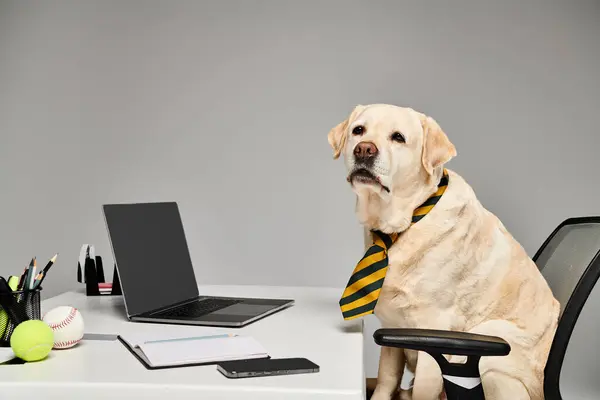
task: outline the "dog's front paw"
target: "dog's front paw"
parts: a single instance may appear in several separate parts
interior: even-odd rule
[[[393,400],[393,397],[390,395],[386,393],[385,394],[381,392],[377,393],[374,392],[373,396],[369,399],[372,400]]]
[[[373,394],[370,399],[373,400],[395,400],[399,397],[397,397],[397,393],[393,392],[390,392],[389,390],[381,388],[382,387],[377,387],[373,393]]]

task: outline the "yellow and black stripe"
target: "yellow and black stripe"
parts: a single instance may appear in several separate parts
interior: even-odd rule
[[[373,313],[376,304],[384,281],[388,266],[388,250],[398,238],[399,233],[388,234],[378,231],[373,231],[373,244],[367,251],[355,268],[339,303],[344,320],[349,320]],[[448,175],[445,169],[444,174],[438,185],[438,190],[414,211],[411,225],[419,221],[430,212],[446,190],[448,183]]]
[[[438,202],[445,191],[448,185],[448,174],[445,169],[443,175],[438,185],[438,190],[432,195],[414,211],[411,225],[419,221],[428,213],[429,213],[436,203]]]

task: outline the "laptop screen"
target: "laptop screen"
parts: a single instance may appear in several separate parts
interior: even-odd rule
[[[117,266],[125,303],[129,315],[132,316],[176,303],[198,296],[198,289],[177,202],[163,202],[161,203],[113,204],[103,206],[105,218],[115,260]]]

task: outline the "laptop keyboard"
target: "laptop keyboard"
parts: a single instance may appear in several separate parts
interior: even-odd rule
[[[218,299],[204,299],[185,304],[175,308],[167,310],[154,314],[154,316],[169,317],[171,318],[176,317],[200,317],[229,306],[242,302],[242,300],[232,299]]]

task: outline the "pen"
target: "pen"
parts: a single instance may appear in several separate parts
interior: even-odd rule
[[[28,276],[29,280],[28,290],[32,290],[34,286],[34,282],[36,273],[37,265],[36,257],[34,257],[33,262],[33,267],[32,267],[30,275]]]
[[[144,344],[159,343],[164,342],[187,341],[196,340],[211,339],[231,337],[238,336],[234,334],[216,334],[214,335],[202,336],[190,337],[186,337],[170,339],[152,340],[143,342]]]

